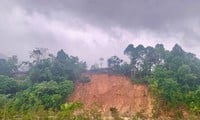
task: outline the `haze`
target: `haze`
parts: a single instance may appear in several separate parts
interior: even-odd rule
[[[70,55],[79,56],[80,59],[85,61],[91,65],[98,61],[101,56],[105,59],[113,55],[116,55],[123,58],[123,50],[131,43],[135,45],[142,44],[146,46],[153,46],[158,43],[164,44],[167,49],[171,49],[174,45],[176,43],[180,44],[184,49],[200,56],[199,50],[200,40],[200,18],[199,14],[200,10],[200,1],[196,0],[168,0],[164,1],[158,0],[0,0],[0,35],[1,37],[0,52],[8,56],[17,55],[22,60],[28,59],[30,51],[37,47],[48,48],[50,52],[55,54],[58,50],[63,49]]]

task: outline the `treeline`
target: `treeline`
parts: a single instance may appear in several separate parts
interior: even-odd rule
[[[88,78],[84,78],[81,74],[87,70],[86,62],[80,61],[78,57],[70,56],[62,50],[57,52],[56,56],[49,54],[47,49],[41,48],[37,48],[32,51],[30,55],[30,61],[19,63],[17,56],[13,56],[7,59],[0,59],[0,119],[5,119],[5,116],[9,116],[24,115],[30,114],[30,112],[45,111],[61,112],[67,113],[64,107],[68,96],[73,93],[74,87],[74,83],[76,80],[80,80],[84,82],[89,82]],[[131,44],[124,50],[124,54],[128,56],[130,60],[130,63],[124,61],[120,58],[116,56],[110,57],[107,61],[108,67],[112,72],[114,74],[121,74],[132,78],[133,83],[144,83],[148,85],[151,92],[155,97],[157,106],[153,110],[158,112],[165,107],[162,106],[167,106],[167,109],[180,109],[184,108],[196,114],[200,114],[200,59],[193,54],[185,51],[177,44],[170,50],[166,50],[162,44],[158,44],[153,47],[149,46],[145,47],[142,45],[135,46]],[[21,71],[25,72],[25,76],[15,76]],[[93,65],[90,69],[99,69],[98,65]],[[69,105],[72,110],[77,105],[76,103]],[[103,59],[101,58],[101,68]],[[69,114],[74,117],[72,113]],[[78,102],[78,105],[82,106]],[[97,112],[98,116],[99,112]]]
[[[78,57],[70,56],[62,50],[58,51],[56,57],[48,53],[47,49],[37,48],[32,51],[30,57],[33,60],[29,61],[23,62],[19,64],[18,61],[17,56],[10,57],[8,60],[0,59],[0,119],[4,119],[8,118],[10,119],[14,119],[14,116],[23,116],[31,112],[38,111],[49,111],[47,110],[57,111],[61,110],[61,106],[66,103],[66,98],[73,92],[74,88],[74,84],[75,80],[80,79],[81,75],[86,69],[86,62],[79,61]],[[26,75],[16,77],[17,74],[23,73],[19,71],[22,66],[26,68],[27,71],[23,71]]]
[[[135,47],[132,43],[124,50],[124,54],[128,56],[130,60],[130,64],[123,63],[121,59],[116,56],[114,56],[108,59],[108,65],[115,73],[122,74],[127,73],[125,74],[132,77],[133,82],[138,83],[147,83],[152,93],[158,98],[159,98],[157,102],[162,105],[171,108],[183,108],[188,109],[194,113],[200,114],[200,59],[193,54],[189,52],[185,52],[177,43],[171,51],[165,49],[162,44],[158,44],[154,47],[139,45]],[[160,100],[163,103],[159,103]]]

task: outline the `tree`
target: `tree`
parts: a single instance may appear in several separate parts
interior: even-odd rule
[[[58,83],[55,81],[44,82],[37,84],[35,84],[27,89],[21,92],[17,93],[16,97],[10,101],[9,108],[10,109],[21,112],[26,112],[30,110],[37,110],[41,107],[43,107],[45,111],[46,110],[50,109],[59,110],[61,105],[65,103],[66,102],[66,98],[73,92],[74,87],[73,82],[68,80],[64,80],[63,82]]]
[[[16,72],[18,69],[17,65],[18,61],[18,60],[17,56],[12,56],[11,58],[10,56],[8,60],[4,59],[0,59],[0,75],[12,76],[14,72]]]
[[[124,54],[129,56],[131,59],[132,55],[132,51],[134,51],[134,45],[133,44],[129,44],[125,50],[124,49]]]
[[[195,86],[195,82],[197,78],[195,74],[194,73],[193,74],[189,65],[184,64],[178,68],[177,77],[177,81],[183,86],[184,86],[182,90],[182,91],[187,92],[189,92],[189,88],[193,88]]]
[[[19,87],[17,83],[14,79],[7,76],[1,75],[0,76],[0,94],[15,94],[19,89]]]
[[[163,96],[166,101],[168,101],[168,105],[171,107],[174,107],[178,105],[178,103],[182,102],[182,96],[179,84],[176,82],[177,81],[170,78],[164,78],[163,81],[160,81],[159,86],[160,92],[161,90],[161,95]]]
[[[127,73],[126,65],[124,63],[122,67],[122,64],[123,60],[116,56],[113,56],[111,57],[107,60],[108,66],[108,67],[112,69],[112,72],[119,74],[123,74]]]
[[[138,58],[136,47],[135,49],[133,44],[129,44],[125,50],[124,49],[124,54],[128,56],[129,56],[129,57],[131,61],[131,65],[136,66],[137,60],[137,56]]]
[[[40,62],[39,62],[33,66],[31,68],[29,71],[29,73],[30,79],[32,83],[40,83],[44,81],[49,81],[53,79],[52,72],[51,74],[52,62],[51,63],[50,59],[42,59],[44,60],[40,60]]]
[[[157,44],[156,43],[155,50],[157,54],[159,59],[159,63],[165,62],[164,61],[166,55],[166,51],[163,44]]]
[[[112,68],[119,67],[123,61],[123,60],[116,56],[114,56],[110,57],[107,61],[108,65],[108,67]]]
[[[181,47],[180,45],[176,44],[175,45],[172,50],[171,53],[175,56],[182,56],[186,53],[185,52]]]
[[[81,73],[85,71],[86,67],[87,67],[86,62],[81,61],[80,62],[78,57],[71,56],[68,56],[63,50],[59,50],[61,51],[58,51],[55,61],[53,63],[51,71],[53,75],[55,80],[59,81],[63,81],[64,79],[77,80],[81,75]]]
[[[10,67],[5,59],[0,59],[0,75],[5,75],[10,76],[11,74],[12,69]]]
[[[143,45],[138,45],[138,46],[134,48],[135,47],[131,44],[125,49],[124,54],[127,55],[128,55],[131,61],[131,66],[136,69],[137,76],[141,77],[148,76],[150,75],[153,69],[153,67],[160,63],[162,61],[164,52],[164,48],[163,46],[158,44],[156,47],[158,48],[154,48],[149,46],[145,48]],[[159,50],[163,50],[163,51],[159,51]]]
[[[75,80],[76,80],[80,77],[81,73],[85,71],[86,67],[87,67],[85,62],[81,61],[80,62],[78,57],[70,56],[63,51],[64,50],[59,50],[61,51],[58,51],[56,57],[47,58],[39,60],[36,64],[32,64],[32,65],[29,71],[29,75],[32,82],[33,83],[40,83],[44,81],[49,81],[53,80],[59,82],[61,82],[66,79]]]
[[[41,60],[47,58],[48,52],[47,54],[48,49],[46,48],[36,48],[31,52],[30,57],[31,58],[35,59],[34,60],[33,62],[35,63],[39,63],[40,61]]]
[[[187,107],[192,109],[192,111],[196,111],[196,112],[200,110],[199,104],[200,103],[195,100],[200,98],[194,96],[198,95],[198,91],[200,83],[200,68],[199,70],[200,65],[200,61],[194,54],[185,52],[178,44],[176,44],[171,51],[165,51],[163,46],[161,45],[156,45],[156,49],[155,47],[156,52],[159,56],[159,62],[161,58],[162,62],[163,60],[162,64],[158,64],[156,65],[150,80],[149,83],[153,90],[154,91],[158,91],[156,92],[160,95],[167,101],[168,105],[177,107],[180,105],[178,104],[183,104],[187,105]]]
[[[98,70],[99,69],[99,65],[96,63],[90,66],[92,67],[89,69],[94,70]]]
[[[18,57],[15,55],[11,56],[13,57],[9,57],[8,61],[7,61],[11,68],[12,68],[12,72],[16,72],[18,69],[18,65],[17,67],[18,61]]]
[[[68,55],[62,50],[64,49],[61,49],[61,50],[57,52],[57,54],[56,58],[59,62],[63,63],[66,62],[67,59],[69,59]]]
[[[150,89],[157,92],[156,94],[158,94],[162,96],[167,102],[170,107],[174,107],[179,104],[176,103],[183,101],[182,100],[181,87],[177,81],[173,71],[165,69],[163,66],[157,66],[154,71],[152,76],[149,81],[150,87]]]

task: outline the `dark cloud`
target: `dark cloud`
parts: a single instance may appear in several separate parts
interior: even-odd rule
[[[199,13],[200,9],[200,2],[197,0],[188,1],[190,0],[165,0],[167,1],[159,0],[100,0],[72,0],[74,1],[68,0],[34,0],[30,1],[24,0],[23,5],[31,11],[39,11],[43,13],[48,14],[55,11],[61,11],[67,14],[73,14],[90,23],[104,28],[109,31],[110,27],[117,26],[136,32],[140,30],[148,29],[163,34],[176,36],[176,34],[184,34],[181,39],[185,42],[190,41],[199,43],[198,39],[199,31],[193,31],[193,26],[184,26],[187,24],[193,24],[193,20],[199,21],[196,26],[200,27],[199,25],[200,19]]]
[[[69,54],[80,56],[82,59],[87,61],[91,64],[98,60],[100,56],[107,58],[112,55],[116,54],[122,57],[124,48],[130,43],[136,44],[153,45],[157,43],[163,43],[169,49],[176,43],[180,44],[187,50],[195,53],[200,56],[198,47],[200,44],[200,18],[199,14],[200,8],[200,1],[196,0],[126,0],[17,0],[0,0],[0,32],[1,40],[0,51],[6,54],[16,54],[24,58],[28,56],[26,51],[30,51],[36,47],[43,47],[48,48],[53,52],[54,52],[62,48],[66,50]]]
[[[123,27],[142,28],[152,28],[150,29],[164,28],[168,24],[172,24],[175,22],[190,19],[199,19],[200,3],[198,0],[191,0],[193,1],[185,0],[169,0],[165,1],[161,0],[72,0],[74,1],[68,0],[28,0],[30,1],[25,0],[21,3],[29,10],[33,12],[34,11],[38,11],[49,14],[47,13],[54,11],[62,11],[66,13],[72,13],[83,18],[95,23],[102,25],[106,24],[110,26],[114,24],[119,25]]]

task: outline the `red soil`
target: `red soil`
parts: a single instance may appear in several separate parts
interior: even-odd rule
[[[127,78],[123,76],[110,75],[104,74],[92,74],[94,75],[90,75],[91,82],[87,83],[76,83],[74,93],[69,99],[70,102],[79,101],[83,102],[85,106],[86,109],[91,107],[94,103],[96,103],[101,106],[100,107],[101,111],[105,113],[109,111],[111,107],[115,107],[121,114],[126,113],[134,114],[135,113],[139,112],[144,111],[145,114],[150,115],[152,111],[152,100],[148,91],[148,87],[146,85],[142,84],[132,84],[130,80],[130,79]]]

